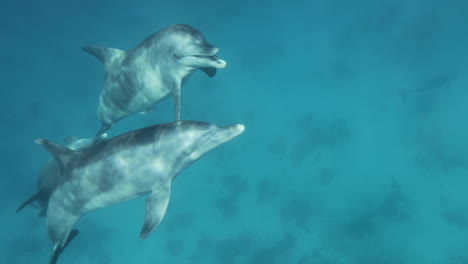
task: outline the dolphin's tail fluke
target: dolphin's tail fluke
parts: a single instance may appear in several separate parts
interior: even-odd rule
[[[38,191],[34,194],[28,199],[24,202],[17,208],[16,213],[17,213],[23,209],[25,207],[31,203],[37,200],[39,200],[40,196],[40,191]]]
[[[77,229],[73,229],[70,233],[68,237],[66,242],[63,247],[55,246],[52,255],[50,259],[49,264],[56,264],[59,256],[70,242],[79,234],[79,230]]]
[[[82,49],[98,58],[105,66],[112,64],[115,61],[120,60],[125,56],[126,52],[118,49],[99,46],[83,46]]]

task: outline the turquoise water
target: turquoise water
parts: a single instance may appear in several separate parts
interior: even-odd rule
[[[152,236],[143,241],[138,238],[144,215],[144,198],[86,214],[77,226],[81,232],[60,257],[59,263],[121,263],[328,264],[424,263],[437,264],[467,264],[468,192],[468,136],[465,114],[468,110],[468,62],[468,4],[461,1],[394,0],[266,1],[52,1],[3,2],[0,14],[2,38],[0,42],[1,111],[2,180],[0,185],[2,225],[0,244],[0,263],[47,263],[52,247],[47,235],[45,219],[38,218],[32,206],[15,215],[16,207],[34,191],[38,172],[50,156],[32,140],[43,137],[59,142],[68,136],[91,137],[99,130],[96,109],[104,72],[102,64],[79,48],[84,45],[102,45],[128,50],[151,34],[174,23],[187,23],[203,31],[208,41],[220,48],[219,56],[229,64],[213,80],[197,72],[183,88],[183,118],[225,125],[243,123],[247,129],[243,135],[215,150],[181,174],[173,184],[172,198],[164,221]],[[173,117],[172,100],[166,100],[152,113],[125,118],[110,131],[111,136],[152,124],[171,121]]]

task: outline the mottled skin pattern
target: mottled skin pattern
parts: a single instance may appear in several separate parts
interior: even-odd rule
[[[95,46],[89,46],[82,48],[97,57],[105,64],[106,72],[104,86],[100,96],[98,111],[98,116],[102,123],[101,133],[112,127],[112,125],[121,119],[136,113],[145,113],[152,110],[158,102],[172,95],[174,99],[175,113],[175,121],[181,120],[181,88],[185,81],[196,69],[200,69],[212,78],[218,69],[226,67],[226,62],[214,56],[219,52],[218,48],[206,42],[203,34],[198,30],[188,25],[178,24],[169,27],[149,37],[133,49],[126,51]]]
[[[17,209],[17,213],[21,210],[26,206],[30,204],[34,205],[38,210],[38,215],[41,217],[45,216],[47,209],[50,196],[56,187],[60,185],[67,180],[65,177],[60,176],[60,169],[59,164],[54,158],[50,158],[40,172],[38,179],[36,192]],[[65,140],[65,146],[73,150],[84,150],[91,147],[96,141],[96,138],[78,139],[74,137],[70,137]],[[108,137],[106,133],[100,135],[97,141],[101,141]]]
[[[150,193],[146,203],[146,213],[145,220],[140,237],[145,238],[153,232],[162,220],[169,200],[172,180],[182,171],[209,151],[241,134],[244,130],[244,125],[237,125],[222,127],[207,123],[195,121],[181,121],[153,126],[133,131],[102,142],[82,151],[74,151],[46,140],[36,141],[50,151],[60,165],[60,174],[66,181],[57,186],[50,197],[47,214],[49,236],[54,245],[54,252],[51,259],[51,263],[55,263],[59,254],[69,241],[69,237],[73,227],[81,215],[93,210],[105,207]]]

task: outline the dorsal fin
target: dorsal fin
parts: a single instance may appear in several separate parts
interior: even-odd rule
[[[87,52],[97,57],[104,65],[108,65],[110,64],[117,59],[118,59],[125,55],[126,52],[118,49],[99,46],[86,46],[82,47],[82,49]]]
[[[50,153],[60,164],[64,166],[68,164],[73,158],[73,157],[77,156],[79,152],[75,151],[53,142],[49,140],[42,139],[38,139],[34,141],[40,145],[50,152]]]
[[[217,72],[217,69],[216,68],[208,67],[201,67],[203,68],[198,68],[202,71],[208,76],[211,78],[215,76]]]

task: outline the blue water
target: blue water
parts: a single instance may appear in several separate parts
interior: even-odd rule
[[[32,140],[46,137],[60,143],[66,136],[91,137],[100,127],[95,113],[105,70],[96,59],[79,49],[84,45],[102,45],[128,50],[151,34],[174,23],[190,24],[204,32],[208,41],[220,48],[219,56],[229,63],[212,80],[198,72],[183,88],[183,118],[225,125],[241,123],[248,127],[243,135],[215,150],[182,173],[173,184],[172,198],[164,221],[151,237],[143,241],[138,238],[144,215],[144,198],[85,214],[78,226],[81,232],[60,257],[59,263],[117,263],[330,264],[388,264],[393,263],[468,264],[467,238],[468,226],[468,138],[466,116],[468,109],[468,34],[468,4],[463,1],[394,0],[264,1],[121,1],[69,1],[47,0],[43,1],[3,1],[0,9],[1,151],[2,175],[0,185],[1,209],[0,263],[47,263],[52,247],[47,235],[45,219],[37,217],[32,206],[15,215],[16,207],[33,193],[38,173],[50,156]],[[112,136],[148,125],[171,121],[174,115],[172,101],[167,99],[152,113],[130,117],[121,121],[110,132]]]

